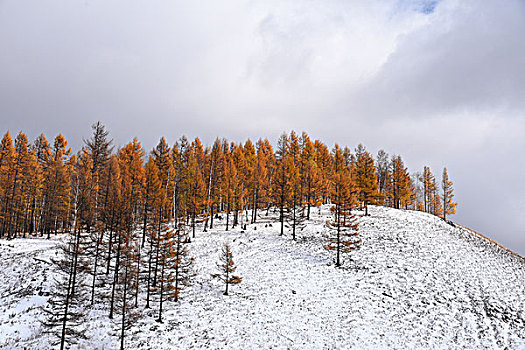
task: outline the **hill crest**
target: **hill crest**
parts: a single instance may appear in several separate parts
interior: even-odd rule
[[[129,332],[128,348],[245,348],[278,348],[433,349],[437,348],[468,349],[520,348],[525,342],[525,263],[522,259],[479,237],[464,227],[453,227],[437,217],[425,213],[370,206],[370,216],[359,215],[362,249],[344,260],[343,268],[338,269],[333,266],[333,254],[322,247],[327,230],[324,223],[330,214],[327,206],[323,206],[319,214],[318,210],[295,243],[290,235],[280,236],[273,212],[269,217],[261,216],[257,224],[249,225],[244,233],[239,228],[225,232],[221,226],[205,233],[199,232],[190,246],[190,254],[195,257],[195,279],[191,288],[183,292],[179,303],[166,303],[165,323],[155,323],[155,308],[145,311],[143,316]],[[51,292],[52,266],[46,263],[55,253],[55,245],[60,240],[18,239],[13,241],[0,240],[2,286],[0,292],[4,297],[0,307],[0,347],[12,349],[24,346],[31,348],[50,348],[37,320],[43,318],[40,309]],[[107,318],[107,310],[103,304],[97,304],[90,311],[90,322],[87,332],[89,348],[117,348],[116,325]],[[229,297],[222,296],[222,285],[210,278],[215,269],[220,247],[226,239],[231,243],[242,283],[234,287]]]

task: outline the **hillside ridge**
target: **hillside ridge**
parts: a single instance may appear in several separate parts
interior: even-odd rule
[[[322,248],[327,232],[325,221],[330,217],[329,206],[323,206],[320,212],[314,209],[311,221],[294,242],[288,232],[280,236],[275,213],[260,216],[258,223],[224,232],[224,218],[212,231],[198,233],[190,245],[190,253],[195,258],[193,286],[183,291],[179,303],[165,303],[164,323],[155,322],[157,302],[148,310],[143,309],[144,292],[139,295],[142,316],[129,331],[126,348],[146,349],[197,348],[219,349],[224,347],[250,349],[284,348],[297,349],[343,348],[364,349],[388,348],[393,349],[521,349],[525,342],[525,263],[462,227],[453,227],[441,219],[426,213],[371,206],[369,217],[358,211],[363,248],[344,259],[342,268],[335,268],[333,253]],[[13,349],[24,347],[35,349],[49,349],[49,336],[42,334],[42,308],[53,291],[53,267],[47,263],[56,254],[56,245],[63,237],[50,240],[34,239],[0,240],[0,278],[6,282],[0,286],[0,295],[4,296],[0,308],[0,348]],[[78,348],[109,349],[118,348],[117,324],[107,318],[107,306],[102,300],[89,309],[87,329],[88,342],[81,342]],[[224,241],[230,242],[242,284],[233,287],[230,296],[222,296],[223,286],[209,276],[215,272],[220,248]]]
[[[525,261],[525,257],[522,256],[514,251],[510,249],[498,242],[489,237],[478,232],[466,226],[457,223],[453,223],[459,226],[464,229],[469,231],[473,234],[477,236],[481,239],[485,240],[498,247],[515,256],[520,259]]]

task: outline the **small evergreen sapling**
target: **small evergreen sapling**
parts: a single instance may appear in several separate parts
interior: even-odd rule
[[[187,244],[190,240],[188,234],[185,230],[184,226],[180,224],[177,230],[173,231],[173,235],[170,239],[171,243],[170,249],[172,258],[171,265],[171,283],[169,287],[170,298],[177,302],[181,291],[183,287],[191,286],[191,278],[195,276],[191,269],[195,258],[189,256]]]
[[[241,277],[233,275],[237,267],[235,265],[230,245],[228,243],[224,243],[219,259],[217,266],[219,270],[219,273],[210,275],[215,278],[218,278],[225,283],[225,290],[224,295],[228,295],[229,284],[237,284],[241,283],[242,279]]]
[[[350,213],[348,209],[334,205],[331,209],[335,218],[331,221],[329,220],[325,223],[331,232],[328,243],[324,245],[324,248],[331,251],[336,251],[336,266],[338,267],[342,265],[341,258],[341,254],[345,253],[346,254],[359,249],[361,245],[361,240],[359,236],[357,219],[355,215]]]
[[[165,229],[161,239],[160,265],[160,273],[159,282],[156,291],[159,296],[159,313],[158,322],[162,322],[163,303],[166,301],[173,301],[177,302],[179,298],[180,292],[183,287],[191,285],[191,279],[194,275],[191,270],[193,262],[193,258],[189,256],[187,245],[190,240],[188,233],[186,232],[182,222],[177,229]]]
[[[358,231],[358,224],[356,216],[350,212],[355,205],[355,193],[349,170],[345,165],[342,150],[337,144],[334,151],[333,178],[331,192],[331,198],[332,204],[331,211],[334,215],[332,220],[327,220],[326,225],[331,232],[328,242],[324,246],[325,249],[336,252],[336,267],[341,266],[341,253],[349,253],[360,248],[361,242]]]

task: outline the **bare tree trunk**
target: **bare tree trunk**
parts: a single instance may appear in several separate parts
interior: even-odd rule
[[[95,257],[93,273],[92,290],[91,301],[91,305],[95,304],[94,303],[95,288],[97,271],[98,264],[99,248],[101,242],[103,238],[103,232],[98,232],[96,246],[95,253]]]
[[[281,236],[284,235],[284,187],[281,192],[280,208],[280,224],[281,222],[280,234]]]
[[[148,255],[149,255],[148,260],[148,270],[147,285],[147,289],[146,304],[145,308],[150,308],[149,302],[150,300],[151,280],[152,263],[153,247],[153,240],[150,240],[150,247]]]
[[[125,270],[125,276],[124,287],[123,296],[122,311],[121,332],[121,337],[120,350],[124,350],[124,346],[125,328],[125,321],[126,309],[127,289],[128,269],[128,267],[126,263]]]
[[[65,346],[66,329],[67,317],[69,309],[70,298],[71,294],[73,273],[73,260],[72,258],[71,265],[70,273],[69,275],[67,289],[66,293],[66,297],[64,309],[64,316],[62,320],[62,330],[61,335],[60,350],[63,350]]]
[[[227,206],[226,217],[226,229],[224,230],[228,231],[229,221],[230,206],[228,202]]]
[[[157,322],[162,323],[162,317],[163,305],[163,301],[164,281],[164,277],[165,261],[166,260],[162,259],[161,277],[160,286],[160,299],[159,312],[159,316]]]
[[[143,217],[143,227],[142,244],[141,242],[142,247],[144,247],[146,235],[147,219],[147,205],[148,197],[148,193],[147,191],[145,196],[144,203],[144,207],[143,212],[144,210]]]
[[[113,317],[114,306],[115,290],[118,279],[118,273],[120,265],[121,242],[121,235],[119,232],[118,244],[116,260],[114,275],[112,287],[112,291],[110,305],[110,311],[109,318],[112,319]]]

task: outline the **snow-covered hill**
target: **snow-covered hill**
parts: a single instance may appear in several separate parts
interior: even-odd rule
[[[525,261],[463,228],[452,226],[429,214],[378,207],[370,207],[370,216],[360,218],[360,232],[363,242],[362,249],[353,255],[353,262],[346,259],[343,268],[336,268],[333,263],[333,253],[322,249],[326,232],[324,223],[330,212],[324,206],[294,243],[289,235],[281,236],[274,217],[262,217],[259,223],[248,226],[245,233],[239,228],[225,233],[222,228],[201,234],[191,243],[190,250],[195,259],[196,276],[192,287],[183,291],[182,298],[178,303],[167,303],[163,324],[155,322],[155,309],[147,311],[130,331],[126,343],[129,349],[335,349],[339,348],[372,349],[525,349]],[[14,241],[0,240],[0,349],[50,349],[47,337],[40,334],[42,313],[39,307],[45,304],[50,291],[53,265],[47,263],[56,252],[56,243],[60,240],[18,239]],[[118,349],[117,325],[107,318],[107,312],[101,304],[90,311],[89,340],[79,344],[80,349]],[[221,245],[226,239],[231,243],[239,274],[243,279],[241,284],[233,287],[229,296],[223,296],[223,286],[209,276],[215,269]]]

